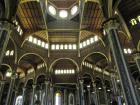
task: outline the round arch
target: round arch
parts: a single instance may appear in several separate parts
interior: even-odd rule
[[[65,59],[65,60],[69,60],[73,62],[76,66],[77,68],[78,73],[79,71],[79,67],[76,61],[70,58],[59,58],[55,60],[51,63],[49,70],[50,73],[53,66],[57,61]]]
[[[10,40],[11,40],[14,46],[14,52],[15,60],[14,61],[16,65],[17,62],[17,46],[15,42],[11,36],[10,35]]]
[[[28,78],[28,80],[26,80],[24,87],[26,87],[29,81],[34,81],[34,79],[32,78]]]
[[[82,64],[85,60],[86,58],[93,54],[99,54],[105,57],[108,63],[109,59],[108,58],[104,53],[100,52],[93,52],[91,53],[90,53],[84,57],[80,65],[81,71],[82,69]]]
[[[46,68],[46,73],[47,71],[47,64],[45,60],[41,55],[34,53],[26,53],[22,55],[18,60],[18,65],[19,63],[23,57],[30,55],[34,55],[40,58],[44,63]]]
[[[21,0],[20,3],[21,4],[29,2],[34,2],[35,1],[39,2],[39,0]]]

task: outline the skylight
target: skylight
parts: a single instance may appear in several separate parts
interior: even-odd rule
[[[68,12],[66,10],[62,10],[59,12],[59,16],[62,18],[64,18],[68,17]]]
[[[50,5],[48,9],[49,9],[49,11],[52,15],[56,15],[56,9],[52,6]]]
[[[78,8],[79,7],[75,6],[71,8],[71,15],[75,15],[77,13],[78,9]]]

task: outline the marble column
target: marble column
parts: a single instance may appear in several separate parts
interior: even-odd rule
[[[67,89],[65,89],[64,92],[64,105],[67,105],[67,101],[68,103],[67,99],[68,95],[67,97]]]
[[[108,101],[107,96],[106,86],[104,84],[103,87],[104,95],[105,101],[105,105],[108,105]]]
[[[35,96],[36,84],[33,84],[32,87],[33,88],[32,92],[31,105],[34,105],[35,101]]]
[[[76,87],[76,97],[77,95],[76,100],[76,104],[79,105],[80,105],[80,97],[79,92],[80,94],[79,88],[79,84],[77,84]]]
[[[54,97],[53,99],[54,95],[54,91],[53,84],[51,84],[50,89],[50,97],[51,105],[54,105]]]
[[[92,83],[93,87],[93,91],[94,97],[95,105],[99,105],[98,92],[97,91],[96,84],[94,83]]]
[[[26,88],[24,87],[23,86],[22,92],[23,102],[22,100],[22,105],[24,105],[25,97]]]
[[[128,68],[126,60],[124,56],[124,53],[122,48],[121,45],[118,35],[118,29],[119,25],[115,19],[110,19],[104,23],[104,28],[107,33],[107,35],[109,43],[113,56],[115,63],[117,67],[118,72],[121,80],[122,88],[124,93],[126,104],[127,105],[140,105],[140,100],[136,90],[134,86],[135,86],[132,80],[133,79],[129,69]]]
[[[6,104],[4,105],[11,105],[11,101],[13,90],[15,83],[16,78],[16,74],[14,73],[13,75],[12,73],[11,80],[9,88],[8,93],[6,100]]]
[[[136,52],[134,55],[134,59],[138,68],[140,74],[140,52]]]
[[[83,82],[85,81],[80,79],[79,81],[80,87],[80,105],[85,105],[84,90],[84,87],[83,84],[84,86]]]
[[[0,102],[1,104],[3,92],[5,83],[5,81],[1,81],[0,84],[1,84],[0,89]]]
[[[50,81],[45,81],[45,105],[49,105],[49,87]]]
[[[91,105],[91,89],[90,88],[92,87],[88,86],[87,85],[88,95],[88,105]]]
[[[17,104],[16,103],[16,99],[18,94],[18,91],[16,90],[14,90],[14,96],[13,105]]]

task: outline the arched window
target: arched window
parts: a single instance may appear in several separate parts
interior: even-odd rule
[[[57,92],[55,95],[55,105],[62,105],[62,96],[60,92]]]
[[[137,17],[137,18],[140,23],[140,16]]]
[[[18,96],[16,99],[16,101],[15,105],[22,105],[23,99],[23,97],[22,96]]]
[[[131,19],[130,24],[131,22],[132,26],[136,25],[137,23],[138,22],[134,19]]]
[[[70,93],[69,96],[69,105],[74,105],[74,94]]]

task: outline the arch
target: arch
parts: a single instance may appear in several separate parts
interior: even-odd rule
[[[77,68],[78,73],[79,71],[79,67],[76,61],[70,58],[59,58],[55,60],[51,63],[49,70],[50,73],[51,71],[51,70],[54,64],[58,61],[63,59],[72,61],[76,66]]]
[[[14,47],[14,51],[15,61],[14,61],[16,65],[17,63],[17,46],[15,42],[11,36],[10,37],[10,38],[13,43]]]
[[[27,3],[28,2],[32,2],[36,1],[39,2],[39,0],[20,0],[20,4]]]
[[[118,33],[120,33],[128,39],[126,40],[130,40],[129,36],[124,32],[121,30],[119,30]]]
[[[47,71],[47,65],[45,60],[41,55],[34,53],[26,53],[22,55],[18,60],[18,65],[19,63],[24,56],[30,55],[34,55],[40,58],[44,63],[46,68],[46,73]]]
[[[47,77],[46,76],[44,73],[39,73],[41,74],[37,75],[36,80],[41,76]]]
[[[108,58],[104,53],[100,52],[94,52],[90,53],[84,57],[81,63],[80,67],[82,70],[82,65],[86,58],[93,54],[100,54],[106,58],[107,62],[110,60]]]
[[[10,65],[6,64],[0,64],[7,67],[8,67],[11,72],[12,72],[12,67]],[[3,79],[5,79],[6,74],[3,74]]]
[[[25,87],[26,87],[29,81],[34,81],[33,78],[29,78],[25,83]]]
[[[74,100],[75,98],[73,93],[69,93],[69,96],[68,96],[68,102],[69,104],[68,105],[75,105],[75,101]],[[71,97],[72,97],[72,100],[71,100]],[[72,101],[72,102],[71,102]]]
[[[93,76],[94,75],[87,72],[85,72],[80,76],[84,77],[86,75],[90,76],[91,80],[93,81],[94,80]]]
[[[22,48],[24,44],[27,40],[25,40],[31,36],[36,36],[34,35],[41,32],[45,32],[47,30],[38,30],[34,32],[32,32],[30,33],[25,36],[23,42],[22,41],[21,46]]]

